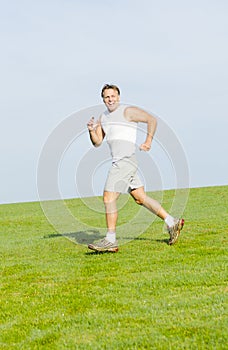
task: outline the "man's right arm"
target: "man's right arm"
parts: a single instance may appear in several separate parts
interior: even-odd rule
[[[100,146],[104,138],[105,134],[101,126],[101,123],[99,119],[95,124],[94,117],[92,117],[87,124],[87,129],[88,127],[90,137],[92,144],[96,147]]]

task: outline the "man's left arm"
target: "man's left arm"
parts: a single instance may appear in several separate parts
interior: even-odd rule
[[[140,150],[149,151],[151,147],[152,140],[156,130],[157,125],[157,121],[155,117],[149,113],[137,107],[127,107],[125,111],[125,118],[129,121],[146,123],[147,125],[147,135],[144,143],[140,145]]]

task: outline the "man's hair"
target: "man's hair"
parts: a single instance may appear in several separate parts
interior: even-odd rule
[[[112,89],[116,91],[117,91],[118,95],[120,95],[120,90],[116,85],[112,84],[105,84],[102,89],[101,93],[101,97],[103,98],[104,92],[106,89]]]

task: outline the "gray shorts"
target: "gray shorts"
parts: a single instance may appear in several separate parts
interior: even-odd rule
[[[126,193],[143,186],[143,185],[137,173],[137,169],[138,167],[136,158],[133,154],[133,156],[126,158],[124,158],[116,162],[112,163],[112,167],[109,171],[105,185],[104,190],[105,191],[111,192]]]

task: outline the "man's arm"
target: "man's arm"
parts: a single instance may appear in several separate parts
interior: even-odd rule
[[[92,144],[96,147],[100,146],[103,140],[105,135],[103,129],[102,129],[100,120],[99,120],[95,123],[94,117],[92,117],[87,124],[87,129],[88,127],[90,137]]]
[[[147,112],[137,107],[127,107],[125,110],[125,117],[128,121],[137,122],[142,122],[147,124],[147,134],[145,142],[140,146],[140,149],[145,151],[149,151],[150,150],[153,137],[156,130],[157,125],[157,121],[155,117]]]

